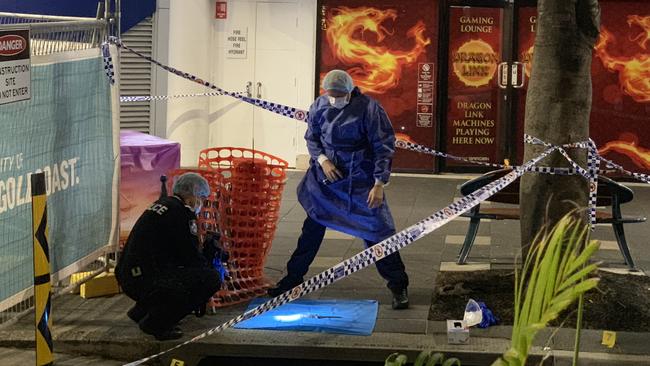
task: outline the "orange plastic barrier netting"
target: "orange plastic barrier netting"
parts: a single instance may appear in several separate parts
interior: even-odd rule
[[[209,182],[213,193],[203,206],[199,219],[199,229],[201,236],[207,231],[219,231],[222,236],[221,242],[230,255],[228,269],[230,277],[225,282],[224,288],[215,294],[209,306],[220,307],[240,303],[264,294],[271,283],[264,277],[263,270],[267,255],[270,250],[279,218],[282,194],[286,178],[287,162],[274,156],[246,148],[220,147],[200,151],[199,169],[174,171],[173,176],[189,171],[194,171],[205,177]]]

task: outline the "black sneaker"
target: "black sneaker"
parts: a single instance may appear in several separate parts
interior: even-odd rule
[[[272,287],[267,290],[267,294],[271,297],[276,297],[293,288],[299,285],[303,282],[302,278],[298,280],[290,279],[286,277],[281,280],[273,287]]]
[[[406,309],[409,307],[409,303],[408,292],[406,288],[399,290],[391,290],[391,291],[393,295],[392,304],[392,308],[395,310]]]
[[[147,309],[143,307],[136,303],[131,309],[127,311],[127,315],[130,319],[136,323],[139,323],[147,314]]]

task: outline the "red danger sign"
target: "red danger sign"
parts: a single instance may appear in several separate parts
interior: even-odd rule
[[[19,54],[27,49],[27,41],[23,37],[13,34],[2,36],[0,38],[0,56],[13,56]]]

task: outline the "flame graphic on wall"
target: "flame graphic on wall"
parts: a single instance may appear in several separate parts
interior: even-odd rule
[[[638,146],[638,140],[635,135],[633,141],[619,140],[611,141],[607,143],[601,148],[599,149],[599,153],[603,155],[611,152],[615,152],[626,156],[632,160],[635,165],[644,169],[650,169],[650,149]]]
[[[350,66],[347,70],[353,78],[357,86],[363,91],[378,94],[382,94],[398,85],[404,68],[413,65],[425,51],[426,46],[432,42],[424,36],[426,28],[423,22],[419,21],[408,30],[406,38],[413,39],[415,44],[410,51],[393,50],[381,45],[387,36],[393,36],[394,32],[387,30],[382,24],[389,20],[395,21],[397,17],[397,11],[393,9],[383,10],[371,7],[365,7],[351,8],[342,6],[334,9],[326,30],[326,37],[335,58],[344,64]],[[377,45],[371,45],[363,39],[368,32],[376,35]]]
[[[417,143],[410,135],[403,133],[395,133],[395,136],[396,140],[400,141],[409,142],[407,143],[417,144]]]
[[[637,25],[645,31],[641,33],[636,37],[635,37],[630,40],[636,42],[645,50],[647,49],[647,45],[650,41],[650,16],[643,17],[636,15],[629,15],[628,18],[628,25],[630,26]]]
[[[604,27],[602,27],[600,38],[595,47],[596,55],[601,59],[603,66],[611,72],[618,72],[620,85],[624,92],[638,102],[650,102],[650,54],[646,53],[638,53],[633,56],[615,56],[610,54],[607,50],[608,46],[617,42],[615,36]],[[630,39],[635,42],[645,51],[647,46],[650,41],[650,16],[646,17],[641,17],[637,15],[629,15],[627,24],[631,27],[636,25],[643,29],[642,33]]]

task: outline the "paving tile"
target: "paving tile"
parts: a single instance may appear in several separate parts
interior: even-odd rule
[[[427,320],[429,312],[430,306],[428,305],[410,305],[408,309],[398,310],[400,311],[393,310],[390,305],[380,305],[378,313],[378,319],[404,319],[423,320]]]
[[[301,226],[307,216],[303,208],[299,204],[292,207],[292,208],[289,212],[282,216],[281,221],[290,222],[295,223]]]
[[[468,262],[466,264],[460,265],[454,262],[442,262],[440,266],[440,271],[455,272],[463,272],[482,271],[490,269],[490,263],[486,263]]]
[[[599,250],[606,250],[615,251],[619,251],[619,247],[617,242],[615,241],[601,240],[600,242],[600,246]]]
[[[347,258],[345,256],[348,251],[353,246],[354,240],[348,239],[325,239],[321,245],[317,256],[336,257]],[[294,243],[294,249],[296,244]]]
[[[322,299],[339,299],[370,300],[378,300],[380,305],[391,306],[392,302],[392,294],[384,285],[379,287],[371,288],[338,288],[338,282],[320,291]],[[410,305],[415,306],[430,306],[433,291],[432,288],[410,287],[408,288]]]
[[[354,239],[354,236],[344,233],[329,229],[327,229],[325,235],[325,239]]]
[[[374,332],[382,333],[422,334],[426,334],[427,320],[425,319],[401,319],[397,320],[393,319],[377,319],[376,326],[375,324]]]
[[[338,264],[344,260],[344,258],[342,257],[333,257],[317,256],[312,263],[311,267],[322,268],[329,268],[334,266]]]
[[[445,244],[461,245],[464,243],[466,236],[464,235],[446,235],[445,240]],[[491,245],[491,240],[492,242],[491,236],[480,236],[476,235],[473,245],[480,245],[482,246]]]

